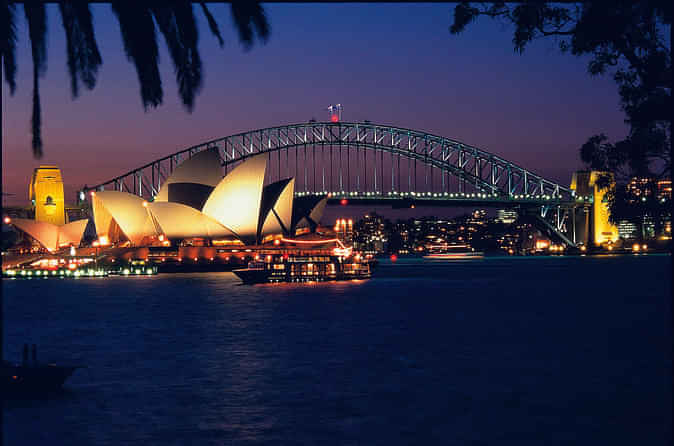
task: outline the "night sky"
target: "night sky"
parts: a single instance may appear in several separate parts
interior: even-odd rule
[[[616,140],[626,133],[615,84],[609,76],[591,78],[587,73],[587,59],[559,53],[555,40],[538,41],[520,55],[513,51],[511,26],[484,18],[457,37],[449,34],[453,4],[395,4],[321,4],[265,5],[272,30],[269,42],[245,52],[233,27],[228,5],[211,5],[211,9],[221,26],[226,45],[222,49],[209,31],[200,9],[195,8],[200,30],[200,48],[204,65],[204,85],[191,115],[180,104],[171,61],[160,35],[164,105],[143,112],[135,70],[124,54],[117,21],[108,5],[93,5],[97,40],[104,60],[95,89],[72,101],[66,63],[64,34],[56,5],[49,5],[48,70],[42,84],[44,158],[32,159],[30,128],[32,77],[29,42],[22,10],[18,6],[19,26],[17,91],[12,98],[3,80],[2,90],[4,191],[15,195],[4,198],[5,204],[27,205],[29,179],[33,168],[44,162],[59,164],[66,184],[66,201],[74,201],[76,188],[99,183],[160,157],[204,141],[252,129],[284,124],[328,119],[327,106],[338,102],[344,105],[343,120],[395,125],[447,136],[498,154],[553,180],[568,184],[572,171],[581,167],[577,149],[592,134],[603,132]]]

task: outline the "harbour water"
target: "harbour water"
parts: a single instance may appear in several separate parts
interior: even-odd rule
[[[61,280],[4,280],[6,357],[19,361],[23,343],[37,343],[40,358],[88,364],[88,369],[76,373],[61,396],[45,401],[10,401],[5,409],[5,444],[117,445],[121,444],[168,445],[272,444],[397,445],[420,444],[466,445],[668,444],[671,434],[671,257],[650,255],[627,257],[488,258],[480,260],[437,262],[401,259],[381,262],[370,281],[242,286],[232,273],[177,274],[127,278],[120,277]]]

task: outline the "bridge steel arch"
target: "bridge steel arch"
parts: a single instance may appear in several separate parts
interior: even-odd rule
[[[465,201],[484,203],[509,203],[548,206],[568,204],[586,197],[575,197],[573,191],[503,158],[481,149],[455,140],[421,131],[371,123],[329,122],[309,122],[254,130],[208,141],[179,151],[146,164],[105,182],[83,189],[82,193],[111,189],[128,192],[150,199],[158,193],[160,187],[178,164],[198,152],[215,147],[218,151],[225,173],[247,158],[262,153],[269,155],[268,182],[293,176],[296,180],[296,195],[327,194],[333,199],[376,200],[396,200]]]

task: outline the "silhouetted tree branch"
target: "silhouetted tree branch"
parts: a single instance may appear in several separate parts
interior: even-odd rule
[[[165,39],[174,67],[180,95],[183,103],[189,112],[193,109],[195,96],[201,88],[202,82],[202,76],[201,71],[202,65],[197,46],[198,40],[198,33],[190,1],[173,1],[162,7],[152,6],[151,11],[158,26]]]
[[[671,28],[674,2],[661,0],[590,0],[574,4],[528,1],[512,4],[501,2],[483,2],[479,5],[463,2],[454,8],[454,23],[449,27],[452,34],[460,33],[480,16],[503,20],[514,25],[513,43],[515,51],[522,53],[527,45],[536,39],[552,36],[558,39],[560,50],[577,56],[591,55],[587,71],[592,75],[604,74],[611,69],[615,70],[613,77],[617,84],[626,121],[630,126],[629,135],[622,141],[609,144],[606,134],[593,135],[580,149],[580,158],[591,169],[608,172],[599,179],[599,186],[609,190],[608,197],[611,219],[615,222],[625,218],[633,219],[639,215],[651,215],[658,225],[662,216],[671,214],[671,201],[657,201],[655,191],[644,201],[630,196],[625,186],[632,176],[651,179],[650,184],[655,184],[655,180],[672,174],[672,65],[671,42],[665,32],[667,26]],[[609,188],[616,180],[616,188]],[[643,230],[643,217],[639,222]]]
[[[95,87],[98,69],[103,62],[95,39],[92,18],[88,2],[81,0],[62,1],[59,5],[66,41],[67,63],[71,80],[71,89],[73,98],[77,98],[79,94],[79,81],[81,80],[87,89],[91,89]]]
[[[136,70],[140,85],[140,96],[144,108],[159,106],[163,100],[162,83],[158,67],[159,61],[156,26],[165,39],[174,68],[180,97],[187,110],[192,111],[198,94],[202,86],[202,63],[198,48],[198,33],[192,0],[169,0],[161,2],[146,0],[129,1],[125,0],[113,0],[112,11],[117,18],[126,55]],[[84,0],[61,0],[58,4],[66,39],[66,49],[72,96],[78,98],[80,81],[88,90],[95,87],[99,68],[102,64],[102,58],[96,42],[92,16],[89,6],[92,2]],[[38,158],[42,156],[41,113],[39,79],[46,72],[46,13],[45,2],[38,0],[28,0],[22,2],[28,26],[32,52],[33,68],[33,87],[32,144],[34,156]],[[257,38],[264,42],[269,38],[270,28],[263,8],[258,1],[233,0],[231,4],[231,13],[242,44],[248,50]],[[6,81],[12,95],[16,88],[16,2],[0,0],[0,55]],[[211,32],[222,47],[224,43],[218,24],[204,2],[199,2]]]
[[[664,132],[671,152],[672,69],[671,46],[663,30],[667,26],[671,27],[674,2],[662,0],[591,0],[574,4],[533,1],[526,1],[515,4],[502,2],[483,3],[477,6],[465,1],[454,8],[454,21],[450,28],[450,33],[457,34],[481,16],[504,20],[514,25],[513,44],[516,51],[521,53],[529,43],[538,38],[553,36],[559,39],[560,50],[575,55],[591,55],[588,70],[591,75],[605,74],[609,69],[615,69],[614,77],[619,89],[622,108],[625,112],[632,132]]]
[[[4,73],[5,79],[10,89],[10,94],[14,94],[16,87],[15,79],[16,73],[16,58],[15,54],[17,37],[16,36],[15,11],[15,6],[3,1],[0,5],[0,48]]]
[[[208,8],[204,2],[200,3],[203,12],[207,20],[210,29],[212,33],[217,39],[219,43],[220,47],[223,47],[224,41],[221,35],[219,28],[215,19]]]
[[[43,76],[46,70],[46,34],[47,30],[45,5],[37,0],[29,1],[24,4],[24,9],[28,25],[28,29],[31,42],[31,49],[33,65],[33,99],[32,122],[32,145],[33,153],[36,158],[40,158],[42,154],[41,121],[41,111],[39,89],[39,77]]]

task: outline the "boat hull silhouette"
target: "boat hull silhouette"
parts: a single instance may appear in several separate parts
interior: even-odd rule
[[[41,394],[56,391],[62,388],[65,382],[80,366],[65,366],[53,364],[19,365],[5,363],[0,366],[0,389],[2,393],[8,395]]]

